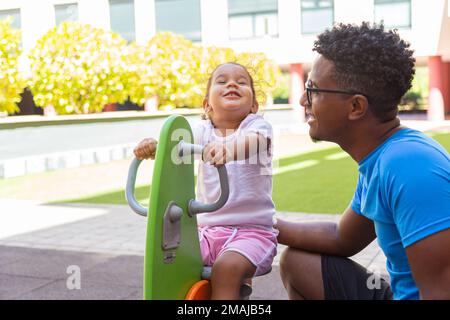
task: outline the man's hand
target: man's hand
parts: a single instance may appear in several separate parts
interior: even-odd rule
[[[151,138],[147,138],[143,140],[135,147],[134,152],[135,157],[140,160],[147,159],[149,158],[154,160],[158,141],[154,140],[156,139]]]
[[[349,257],[361,251],[376,238],[373,221],[356,213],[349,207],[345,211],[338,224],[333,222],[317,221],[292,222],[278,219],[277,228],[279,231],[278,239],[279,243],[298,249],[315,253],[322,253],[340,256]]]
[[[231,148],[227,144],[223,143],[219,143],[215,142],[216,143],[210,143],[206,145],[203,151],[203,161],[211,164],[217,167],[223,165],[228,162],[233,160],[234,156]]]

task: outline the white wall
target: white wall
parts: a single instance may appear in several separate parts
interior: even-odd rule
[[[442,55],[444,60],[449,61],[450,61],[450,1],[446,0],[447,12],[447,14],[444,13],[443,22],[441,28],[441,32],[439,44],[438,48],[438,52],[443,54]]]
[[[300,0],[278,0],[278,28],[279,36],[275,38],[264,38],[244,40],[229,40],[228,33],[220,36],[226,39],[226,45],[231,47],[239,52],[243,51],[254,52],[262,52],[266,53],[268,57],[274,60],[280,64],[287,64],[301,62],[309,62],[313,60],[314,54],[311,50],[314,36],[301,36],[300,11]]]
[[[202,28],[201,32],[202,40],[202,44],[209,46],[209,45],[222,46],[228,44],[228,0],[216,0],[212,1],[208,0],[200,0],[201,8],[201,24]]]
[[[156,32],[155,23],[155,5],[154,0],[134,0],[135,6],[135,22],[136,42],[139,44],[144,44],[150,40],[152,36],[154,36]]]
[[[360,0],[356,1],[342,0],[334,0],[334,11],[335,21],[345,23],[352,23],[359,24],[364,21],[373,21],[374,13],[374,0]]]
[[[446,0],[436,0],[430,1],[416,0],[412,0],[412,8],[411,17],[412,25],[410,30],[399,30],[401,37],[411,42],[411,46],[415,51],[415,56],[432,56],[442,54],[442,52],[438,52],[438,48],[443,15],[444,6]],[[448,38],[446,42],[450,41]]]
[[[110,30],[110,23],[109,4],[109,0],[77,0],[78,4],[78,8],[79,20],[80,22],[89,24],[95,27],[102,28],[106,30]]]
[[[21,10],[21,26],[23,31],[22,38],[24,52],[28,52],[35,44],[37,40],[41,37],[51,28],[55,25],[55,17],[53,5],[50,0],[38,1],[26,0]]]
[[[271,38],[230,41],[228,35],[228,0],[201,0],[202,43],[206,45],[229,46],[238,51],[262,51],[280,64],[299,63],[310,63],[315,55],[311,50],[315,35],[301,35],[300,18],[300,0],[278,0],[278,25],[279,37]],[[21,8],[22,43],[25,54],[33,46],[38,38],[55,25],[54,5],[64,3],[78,3],[78,11],[79,21],[85,23],[108,30],[110,29],[109,6],[109,0],[0,0],[0,10]],[[412,42],[412,46],[418,57],[437,55],[443,55],[445,59],[450,59],[450,24],[447,0],[412,0],[412,26],[410,30],[399,30],[401,37]],[[364,20],[373,22],[373,0],[335,0],[335,18],[337,22],[354,23],[359,23]],[[135,0],[136,41],[141,44],[146,43],[155,33],[155,0]]]

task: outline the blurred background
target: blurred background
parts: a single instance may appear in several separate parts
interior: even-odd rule
[[[334,143],[310,141],[303,107],[298,104],[315,54],[311,51],[316,35],[338,23],[383,22],[387,29],[395,29],[415,49],[416,73],[412,87],[405,95],[399,107],[403,125],[423,131],[450,150],[450,17],[449,0],[78,0],[0,0],[0,284],[0,299],[140,299],[142,295],[142,258],[145,248],[145,220],[134,214],[126,204],[124,189],[134,146],[145,137],[158,138],[163,123],[171,114],[183,114],[193,127],[200,121],[202,101],[208,76],[218,63],[237,61],[247,66],[255,81],[261,113],[274,129],[273,197],[278,216],[291,220],[314,219],[337,220],[352,198],[357,179],[357,164]],[[287,299],[277,271],[278,255],[270,275],[255,280],[255,298]],[[136,198],[147,206],[154,162],[145,160],[138,172]],[[384,268],[385,256],[374,242],[354,259],[366,267]],[[92,271],[83,283],[84,290],[69,291],[66,286],[66,265],[81,265],[83,272]]]
[[[188,107],[197,108],[202,98],[204,79],[216,64],[228,60],[239,60],[253,68],[261,85],[261,94],[266,97],[267,105],[286,104],[296,107],[314,56],[311,49],[316,35],[336,23],[383,22],[387,29],[397,29],[403,39],[408,40],[415,51],[417,72],[412,89],[407,93],[400,107],[403,113],[423,114],[421,119],[442,120],[450,111],[450,20],[447,0],[174,0],[1,0],[0,5],[2,68],[1,84],[7,88],[0,99],[0,112],[11,115],[42,114],[79,114],[118,110],[152,110]]]
[[[298,104],[314,55],[311,49],[317,34],[337,23],[383,22],[387,29],[394,29],[410,42],[416,57],[416,74],[412,86],[400,104],[400,116],[407,124],[420,130],[439,133],[438,138],[445,144],[448,140],[446,119],[450,112],[450,8],[447,0],[174,0],[1,0],[0,5],[0,110],[0,197],[7,199],[35,200],[45,203],[49,201],[85,201],[124,204],[123,189],[128,163],[137,142],[148,136],[157,138],[163,122],[171,113],[183,114],[193,126],[200,120],[201,105],[208,76],[218,63],[237,61],[247,66],[254,77],[262,113],[274,127],[276,166],[281,167],[275,177],[274,197],[281,211],[340,213],[351,198],[356,176],[356,166],[337,146],[327,143],[312,143],[309,139],[303,108]],[[152,167],[149,162],[138,183],[142,186],[142,200],[147,197]],[[320,175],[324,182],[315,191],[310,186]],[[328,148],[333,149],[305,157],[305,153]],[[293,184],[291,178],[295,173],[303,183]]]

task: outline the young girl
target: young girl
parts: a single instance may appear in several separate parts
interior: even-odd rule
[[[194,143],[204,145],[203,160],[200,164],[197,182],[197,199],[205,203],[215,202],[220,194],[220,185],[217,171],[213,166],[227,165],[230,192],[228,201],[222,208],[214,212],[197,215],[199,231],[200,246],[204,264],[212,267],[211,281],[212,291],[212,299],[239,299],[239,290],[246,279],[269,272],[276,253],[277,241],[277,233],[273,226],[273,217],[275,210],[272,200],[271,152],[272,128],[261,116],[257,115],[258,106],[252,77],[245,67],[237,63],[228,62],[220,65],[213,71],[208,81],[206,95],[203,102],[206,120],[194,131]],[[138,159],[154,158],[157,144],[156,140],[150,138],[142,140],[133,152]]]

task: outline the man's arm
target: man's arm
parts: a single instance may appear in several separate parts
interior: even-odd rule
[[[347,208],[338,224],[331,222],[289,222],[284,220],[278,219],[277,228],[280,232],[278,238],[279,243],[286,245],[290,247],[312,252],[324,253],[328,254],[348,257],[357,253],[363,249],[376,238],[373,221],[355,213],[351,208]]]
[[[446,229],[425,238],[407,247],[406,251],[415,282],[420,292],[420,299],[450,299],[450,229]]]

